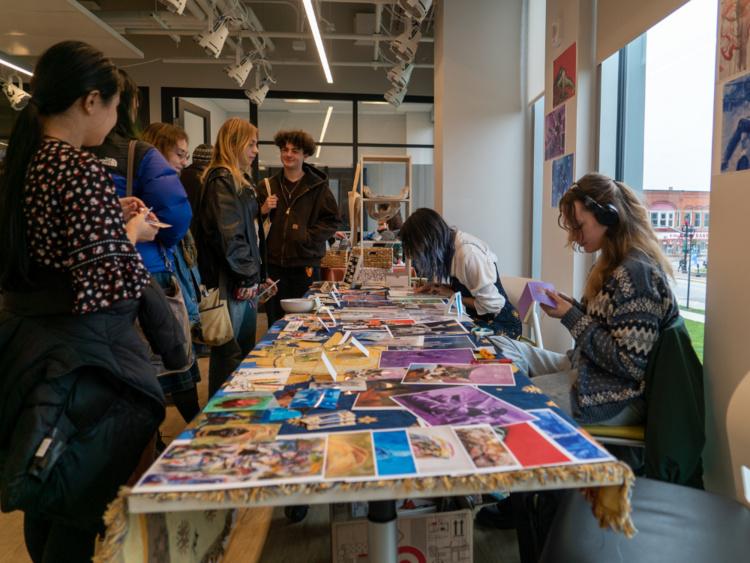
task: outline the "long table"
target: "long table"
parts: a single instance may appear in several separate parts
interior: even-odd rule
[[[152,493],[147,486],[123,489],[106,514],[107,535],[98,553],[101,560],[124,561],[202,559],[220,556],[232,528],[235,509],[243,507],[308,505],[361,501],[370,502],[370,561],[396,561],[395,499],[453,496],[500,491],[514,492],[572,488],[581,489],[591,503],[593,511],[601,524],[630,536],[635,532],[630,516],[629,496],[634,477],[628,465],[612,459],[587,463],[567,451],[568,463],[543,463],[542,454],[530,446],[527,451],[513,451],[516,460],[525,458],[529,463],[517,462],[519,467],[425,474],[420,472],[394,477],[377,473],[368,478],[328,478],[321,472],[320,478],[301,482],[261,482],[206,485],[203,490],[194,490],[168,483]],[[298,389],[306,387],[311,371],[318,382],[330,379],[319,367],[294,359],[301,357],[294,351],[315,348],[321,343],[303,342],[282,331],[287,327],[289,317],[272,326],[241,367],[274,365],[292,367],[292,374],[285,389],[275,395],[289,397]],[[321,432],[307,429],[294,420],[282,423],[278,438],[332,435],[338,431],[361,431],[370,433],[403,428],[410,432],[426,424],[411,413],[391,410],[351,410],[358,394],[341,394],[336,408],[340,411],[350,410],[357,420],[355,425]],[[516,370],[514,385],[480,387],[483,391],[527,412],[552,413],[580,431],[533,383],[525,374]],[[339,362],[341,371],[357,365],[356,350],[348,350],[349,358],[330,352],[334,366]],[[510,435],[524,440],[520,426],[507,426],[506,445],[511,443]],[[340,339],[342,322],[335,328],[330,321],[327,333]],[[384,347],[370,346],[371,354],[380,354]],[[472,334],[471,338],[477,346],[483,343]],[[343,305],[336,312],[354,310]],[[361,361],[371,367],[373,359]],[[402,316],[408,316],[410,309],[404,309]],[[538,430],[536,424],[523,423]]]

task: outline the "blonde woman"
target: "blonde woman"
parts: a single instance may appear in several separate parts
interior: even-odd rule
[[[557,305],[553,308],[541,305],[549,316],[560,319],[575,341],[574,349],[565,354],[540,350],[503,337],[492,339],[504,355],[518,363],[561,407],[582,422],[615,425],[641,424],[645,416],[645,375],[649,354],[662,332],[677,319],[680,311],[667,279],[673,272],[659,245],[645,209],[635,193],[626,185],[599,174],[589,173],[572,185],[559,201],[559,225],[568,232],[569,245],[588,253],[600,253],[588,277],[581,303],[557,292],[548,292]]]
[[[258,228],[257,222],[260,212],[266,213],[275,206],[275,198],[270,198],[261,209],[248,173],[257,153],[257,128],[241,118],[231,118],[223,124],[218,133],[211,160],[202,177],[203,183],[194,214],[194,226],[201,277],[207,288],[220,287],[227,298],[236,341],[212,349],[209,373],[209,391],[212,395],[255,344],[256,322],[255,298],[261,285],[267,282],[262,256],[265,245],[262,228]]]

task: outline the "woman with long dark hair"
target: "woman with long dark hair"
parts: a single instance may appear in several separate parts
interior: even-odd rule
[[[559,201],[559,224],[567,233],[570,246],[587,253],[600,252],[586,282],[581,303],[559,292],[548,292],[557,307],[541,306],[549,316],[560,319],[575,341],[574,348],[566,354],[542,350],[503,338],[492,339],[502,353],[528,372],[535,382],[565,410],[582,422],[612,425],[633,425],[642,423],[645,416],[645,375],[649,354],[663,330],[677,319],[680,312],[667,278],[672,274],[671,265],[663,253],[650,223],[647,211],[635,193],[627,185],[600,174],[590,172],[571,186]]]
[[[120,82],[115,66],[98,51],[85,43],[70,41],[51,46],[39,59],[31,82],[32,98],[13,126],[0,185],[0,284],[3,296],[0,326],[0,452],[4,462],[0,485],[3,511],[23,509],[26,545],[33,561],[91,561],[96,533],[101,530],[103,510],[130,476],[164,416],[164,400],[144,344],[133,326],[137,314],[150,341],[168,364],[177,329],[166,317],[154,318],[152,305],[140,306],[147,297],[166,307],[163,293],[150,283],[150,277],[133,243],[154,238],[158,229],[146,223],[146,210],[129,212],[127,224],[110,177],[95,156],[80,147],[100,145],[116,122]]]
[[[402,241],[405,256],[410,259],[418,274],[430,282],[420,290],[448,297],[456,292],[460,292],[468,312],[477,323],[492,329],[494,333],[516,338],[521,334],[521,321],[517,311],[507,298],[499,278],[496,256],[483,241],[467,233],[450,227],[440,215],[432,209],[420,208],[407,218],[401,227],[399,235]]]

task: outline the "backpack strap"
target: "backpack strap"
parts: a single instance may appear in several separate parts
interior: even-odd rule
[[[135,160],[135,153],[137,142],[137,140],[130,140],[128,146],[128,153],[126,185],[126,196],[131,197],[133,193],[134,170]]]

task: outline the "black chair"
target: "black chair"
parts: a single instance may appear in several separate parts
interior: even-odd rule
[[[578,491],[569,491],[559,507],[540,559],[540,563],[604,563],[615,562],[660,563],[671,561],[682,563],[725,563],[747,561],[750,556],[750,510],[738,502],[694,488],[637,477],[632,496],[632,517],[638,532],[631,540],[618,532],[601,529],[592,513],[590,505]]]

